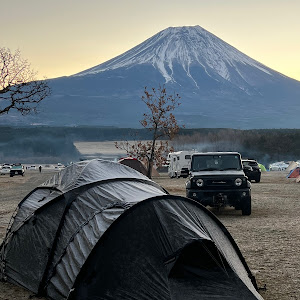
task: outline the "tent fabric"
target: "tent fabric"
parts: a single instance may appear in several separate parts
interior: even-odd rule
[[[151,170],[152,177],[159,177],[160,175],[156,168],[153,166],[152,167],[152,172]],[[148,170],[148,161],[146,157],[141,161],[143,163],[144,167]]]
[[[102,243],[98,243],[89,257],[76,280],[70,299],[131,299],[211,299],[213,294],[213,299],[262,299],[253,286],[239,252],[230,239],[226,230],[208,214],[206,209],[189,199],[167,195],[157,198],[149,199],[137,205],[123,214],[121,218],[111,226],[110,230],[106,232],[102,238]],[[188,246],[197,243],[197,248],[192,257],[188,252]],[[133,260],[125,258],[133,256]],[[127,264],[122,264],[125,259]],[[181,289],[185,289],[184,295]],[[108,255],[111,259],[107,260]]]
[[[127,157],[119,160],[118,162],[124,165],[126,165],[138,171],[144,175],[147,176],[147,170],[143,163],[136,159],[131,157]]]
[[[289,174],[288,173],[287,178],[296,178],[300,176],[300,167],[296,167],[295,169],[291,170]]]
[[[258,165],[262,172],[266,172],[267,170],[263,164],[258,163]]]
[[[292,160],[289,164],[289,165],[286,169],[287,172],[289,172],[293,170],[297,167],[298,167],[298,166],[297,162],[293,161]]]
[[[263,299],[257,291],[255,280],[237,246],[227,230],[217,218],[204,207],[191,199],[170,195],[160,186],[132,168],[116,163],[98,159],[74,164],[58,173],[42,185],[34,190],[20,202],[18,209],[12,220],[0,249],[0,279],[20,285],[37,294],[53,299],[212,299]]]

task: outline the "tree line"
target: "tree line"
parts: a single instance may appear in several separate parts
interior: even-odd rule
[[[253,158],[258,160],[262,163],[267,164],[277,161],[300,160],[300,129],[261,129],[249,130],[227,129],[182,129],[179,134],[175,139],[173,143],[175,149],[190,150],[194,149],[198,151],[237,151],[241,153],[244,158]]]
[[[140,140],[151,140],[152,136],[147,130],[143,129],[104,127],[0,127],[0,157],[1,161],[13,156],[16,158],[37,157],[48,160],[52,157],[54,161],[65,159],[76,161],[80,159],[80,154],[72,143],[78,141],[119,141],[126,140],[130,141],[138,138]],[[243,157],[254,158],[265,164],[283,160],[300,160],[300,129],[272,129],[250,130],[203,128],[205,129],[181,129],[176,137],[172,142],[175,151],[186,150],[209,151],[237,151],[241,153]]]

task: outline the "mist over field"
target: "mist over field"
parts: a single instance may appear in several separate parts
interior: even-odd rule
[[[0,162],[13,163],[17,162],[26,163],[51,163],[76,161],[98,157],[106,159],[116,159],[127,154],[125,151],[116,151],[113,141],[132,140],[144,140],[151,139],[151,134],[143,129],[136,129],[105,127],[25,127],[21,128],[7,127],[0,127]],[[176,151],[184,150],[209,151],[238,151],[246,158],[254,158],[267,165],[276,161],[300,160],[300,129],[252,130],[212,129],[182,129],[172,143]],[[89,142],[89,144],[85,144],[82,142]],[[98,142],[107,142],[102,144]]]

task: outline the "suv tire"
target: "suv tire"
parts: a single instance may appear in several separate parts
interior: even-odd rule
[[[246,201],[243,201],[241,206],[242,210],[242,215],[251,215],[251,196],[250,196],[246,199],[244,200]]]

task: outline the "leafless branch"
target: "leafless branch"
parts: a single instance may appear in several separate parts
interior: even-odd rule
[[[30,68],[30,65],[27,60],[22,59],[19,50],[16,50],[14,54],[7,48],[2,47],[0,50],[0,115],[8,112],[13,109],[19,111],[23,116],[32,112],[36,114],[38,104],[48,96],[50,95],[51,91],[46,80],[41,81],[35,79],[36,72]]]
[[[152,87],[151,92],[145,87],[144,94],[140,99],[146,104],[148,111],[142,115],[144,117],[140,122],[142,126],[152,133],[152,139],[149,141],[136,141],[133,143],[126,142],[116,143],[116,147],[125,150],[128,155],[141,159],[147,158],[148,164],[148,177],[151,178],[152,165],[161,166],[165,162],[167,154],[174,149],[169,144],[168,140],[172,140],[179,131],[179,127],[176,118],[172,113],[179,105],[180,96],[178,94],[168,95],[167,94],[165,86],[160,86],[156,89]]]

